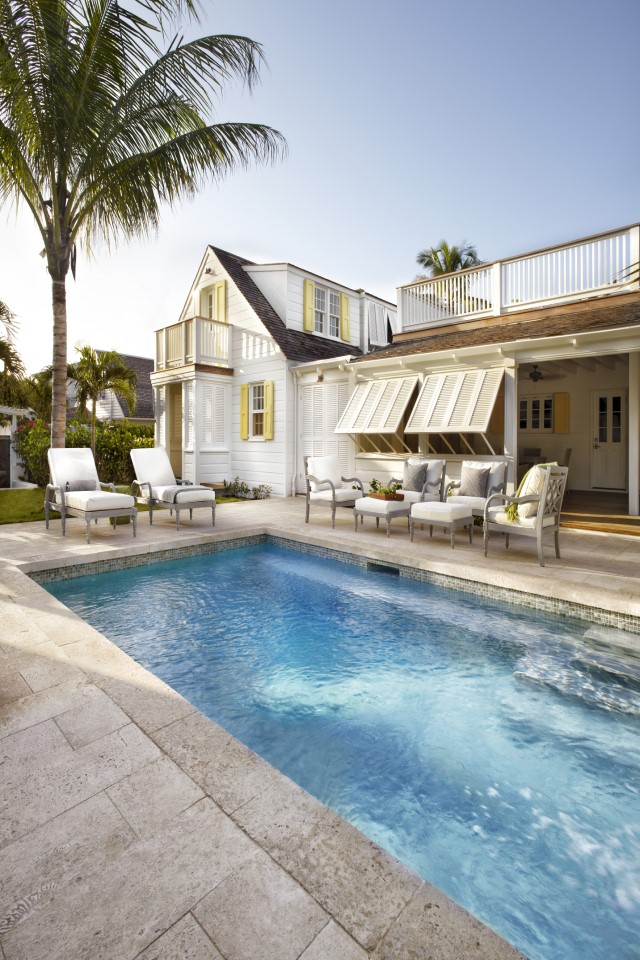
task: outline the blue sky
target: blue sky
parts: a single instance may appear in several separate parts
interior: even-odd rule
[[[640,219],[640,128],[637,121],[637,41],[640,24],[638,0],[558,0],[437,3],[430,0],[326,0],[321,4],[288,0],[203,0],[204,13],[199,33],[242,33],[262,43],[269,64],[254,95],[233,87],[216,107],[218,119],[265,122],[281,130],[290,145],[287,159],[276,166],[242,171],[164,216],[158,236],[151,240],[94,249],[91,259],[80,253],[76,283],[68,281],[69,360],[79,340],[100,348],[153,357],[154,330],[176,320],[208,242],[260,262],[289,261],[354,287],[361,287],[395,301],[395,287],[414,278],[416,252],[441,240],[473,242],[483,260],[492,260],[621,226]],[[42,246],[26,211],[17,216],[6,208],[0,215],[0,295],[19,317],[18,347],[30,373],[51,362],[51,295],[48,275],[38,252]]]

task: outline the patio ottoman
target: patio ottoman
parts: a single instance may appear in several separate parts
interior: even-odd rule
[[[462,504],[451,504],[444,502],[421,502],[412,504],[409,520],[410,539],[413,541],[415,523],[429,523],[429,535],[432,536],[434,524],[451,529],[451,548],[455,547],[455,533],[458,528],[468,526],[470,544],[473,537],[473,524],[474,520],[470,506]]]
[[[411,504],[403,500],[386,500],[370,497],[363,497],[356,500],[353,509],[354,513],[355,529],[358,530],[358,519],[360,515],[362,523],[365,516],[372,516],[376,518],[376,526],[379,527],[379,522],[381,517],[386,519],[387,531],[387,538],[390,534],[390,526],[391,520],[397,517],[404,517],[409,518],[411,508]]]

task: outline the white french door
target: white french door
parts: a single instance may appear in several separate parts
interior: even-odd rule
[[[593,391],[592,397],[591,472],[591,487],[597,489],[625,490],[627,473],[627,390]]]

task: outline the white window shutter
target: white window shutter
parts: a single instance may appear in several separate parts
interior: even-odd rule
[[[336,433],[387,434],[395,433],[398,427],[418,381],[418,376],[389,378],[361,383],[356,386],[336,427]]]
[[[432,375],[427,377],[409,419],[406,429],[406,433],[486,432],[503,376],[503,368],[487,370],[478,369],[455,373]]]

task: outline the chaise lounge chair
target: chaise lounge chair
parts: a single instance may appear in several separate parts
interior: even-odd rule
[[[88,448],[50,448],[47,453],[51,478],[51,482],[47,485],[44,506],[46,528],[49,529],[50,513],[52,509],[61,513],[62,534],[66,536],[66,517],[71,516],[84,518],[86,522],[86,541],[90,543],[90,521],[108,517],[115,529],[116,517],[129,517],[132,521],[134,538],[136,534],[137,511],[134,498],[127,494],[116,493],[114,483],[103,483],[99,480],[92,451]]]
[[[131,486],[131,492],[138,502],[146,504],[149,509],[149,523],[153,524],[153,507],[167,508],[176,514],[176,529],[179,529],[181,510],[188,510],[191,519],[193,509],[204,508],[211,509],[213,526],[215,526],[215,514],[216,500],[214,491],[206,487],[193,485],[190,481],[177,480],[172,469],[166,449],[163,447],[139,448],[131,450],[130,454],[136,476]]]
[[[536,538],[539,563],[544,567],[543,534],[554,533],[556,558],[560,558],[559,541],[560,514],[567,480],[568,468],[551,464],[547,466],[533,466],[522,482],[519,496],[496,494],[488,498],[484,514],[484,553],[487,554],[490,533],[495,531],[505,535],[507,549],[511,535],[521,535]]]

